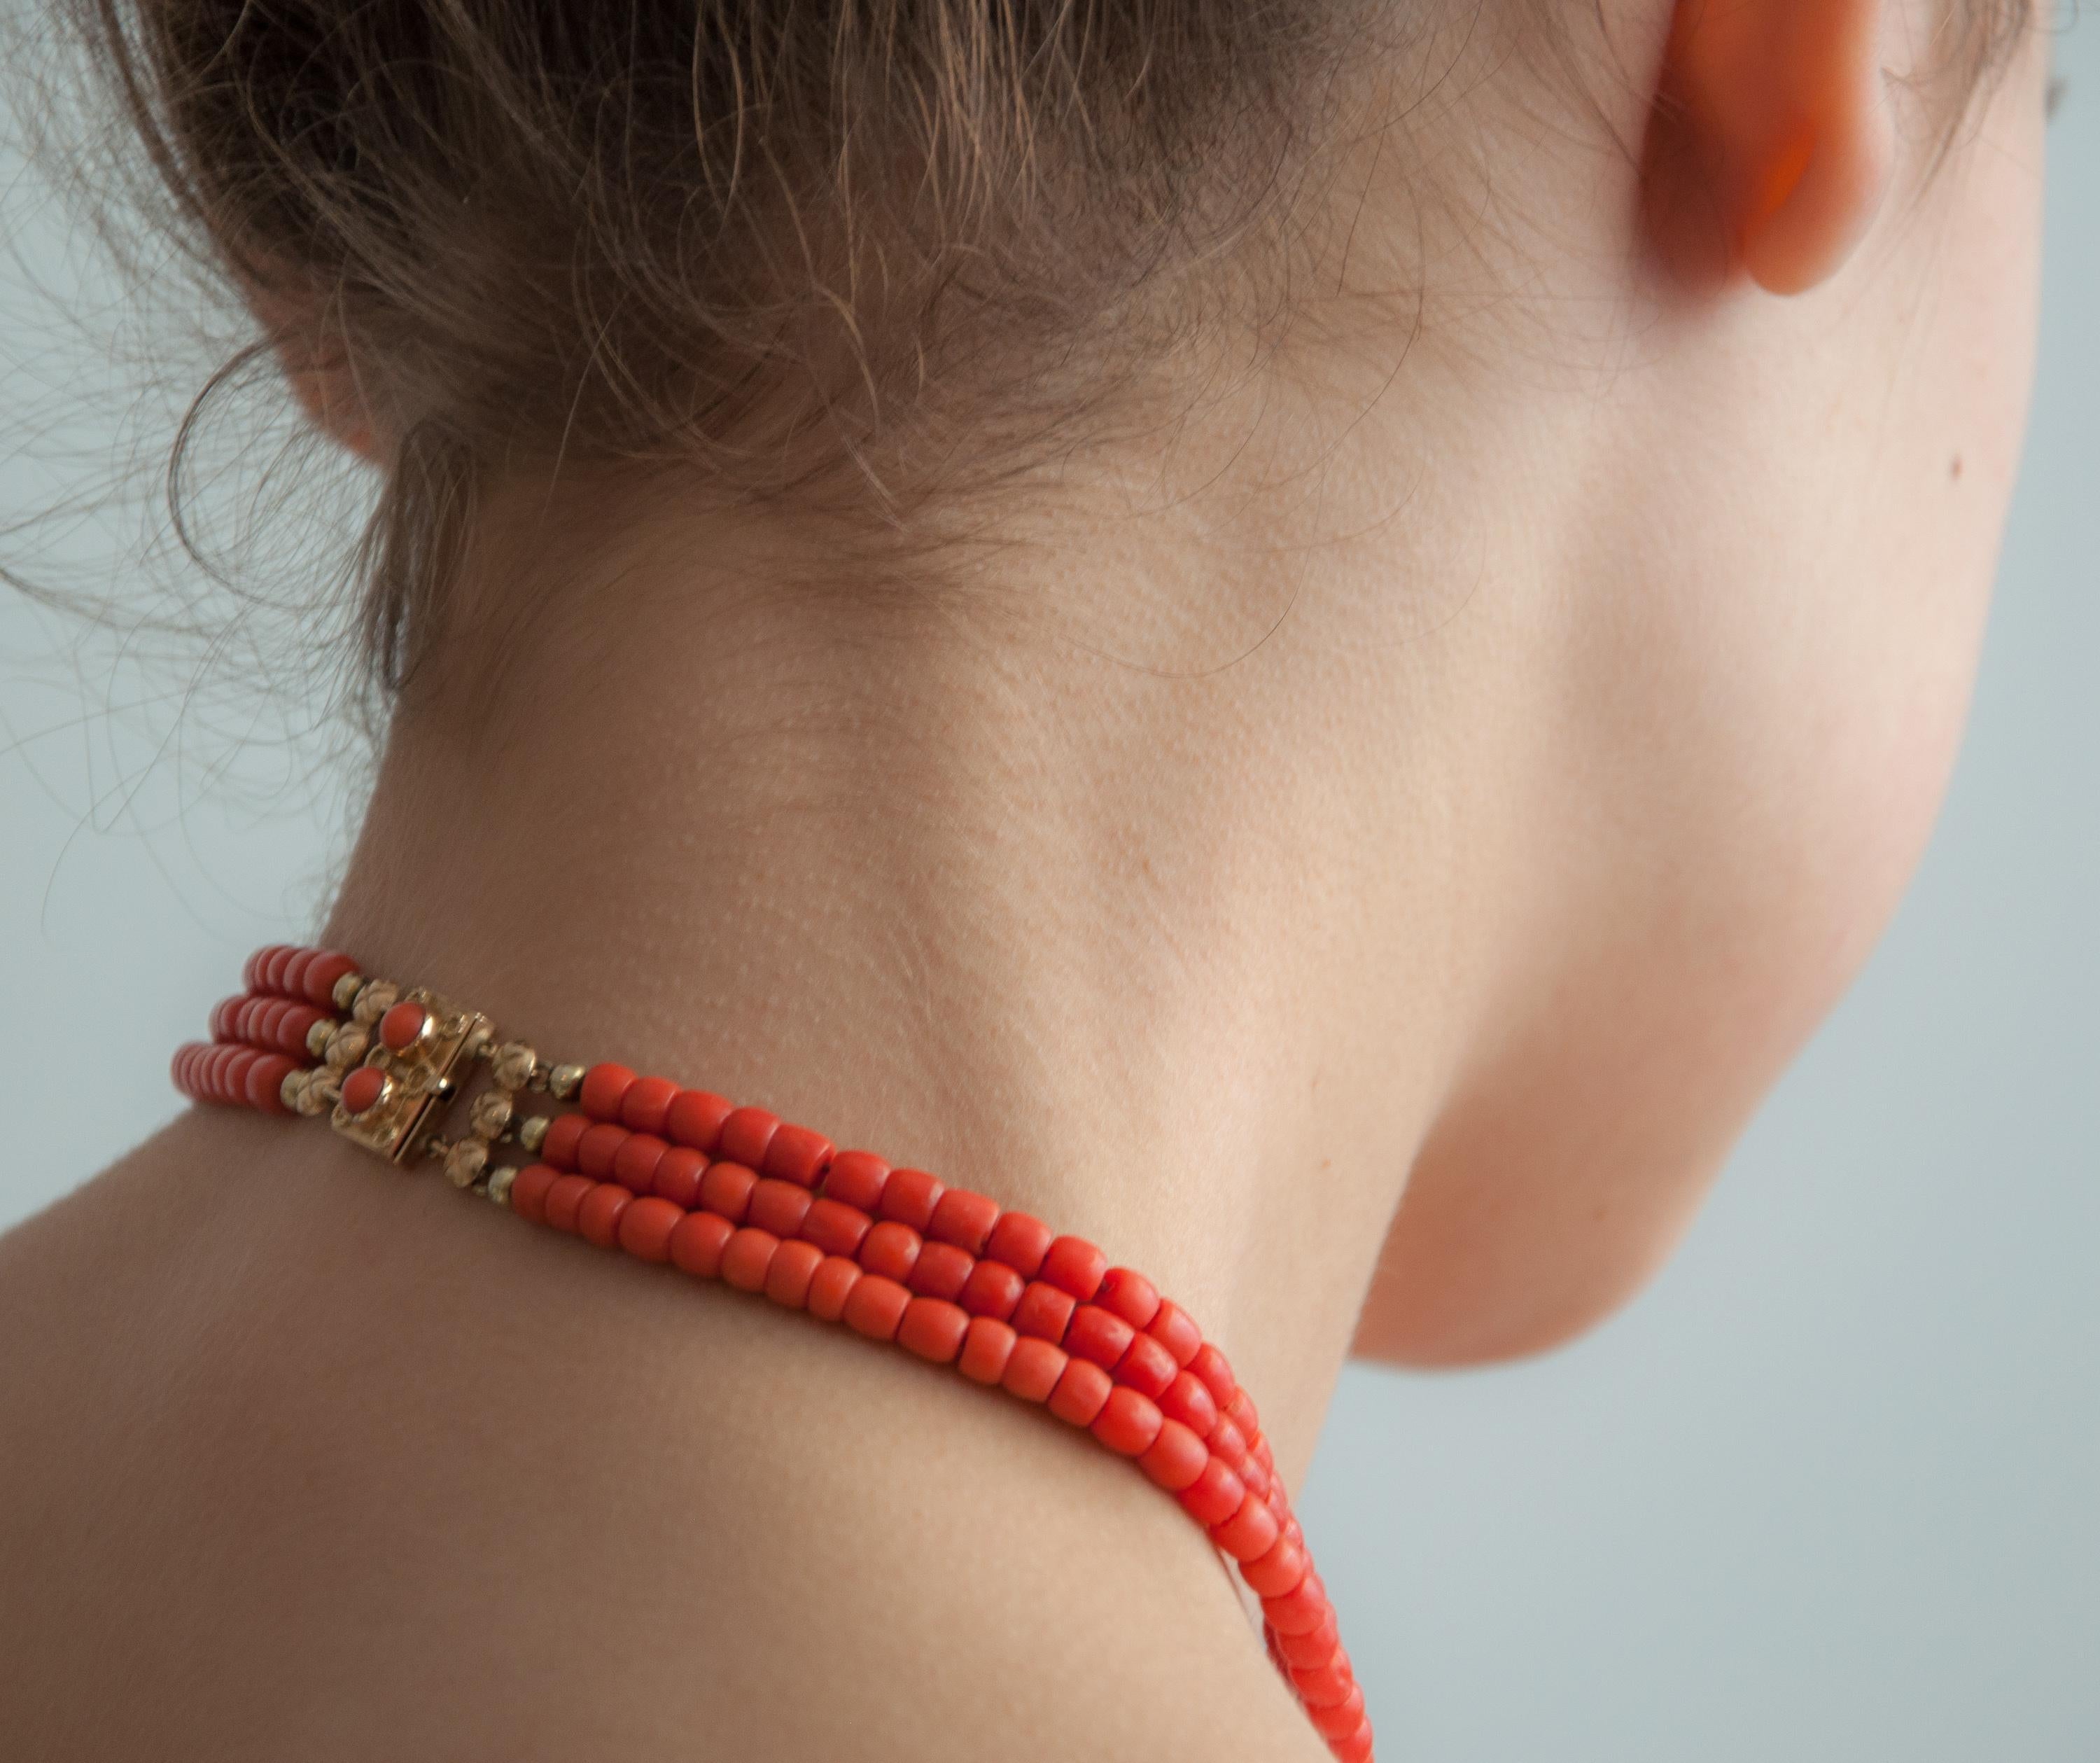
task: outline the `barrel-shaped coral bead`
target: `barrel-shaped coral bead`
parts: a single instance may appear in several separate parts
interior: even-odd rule
[[[800,1310],[805,1306],[813,1279],[825,1258],[823,1252],[805,1241],[782,1241],[773,1256],[766,1273],[765,1292],[768,1299],[786,1309]]]
[[[707,1162],[700,1152],[685,1146],[674,1144],[668,1147],[655,1164],[651,1189],[655,1195],[683,1210],[694,1210],[699,1206],[701,1182]]]
[[[1355,1731],[1343,1738],[1330,1738],[1328,1741],[1330,1753],[1337,1763],[1373,1763],[1374,1752],[1373,1731],[1367,1719],[1360,1719]]]
[[[1019,1337],[1008,1323],[989,1316],[977,1315],[970,1319],[957,1359],[958,1370],[974,1382],[988,1385],[999,1383]]]
[[[1022,1337],[1017,1339],[1000,1379],[1002,1389],[1021,1399],[1037,1403],[1047,1401],[1070,1361],[1061,1348],[1039,1338]]]
[[[611,1123],[598,1123],[588,1127],[578,1142],[576,1155],[576,1171],[598,1181],[612,1179],[617,1154],[631,1136],[626,1129]]]
[[[849,1295],[865,1275],[857,1262],[842,1255],[826,1254],[812,1277],[805,1305],[810,1315],[826,1323],[840,1321]]]
[[[562,1176],[549,1190],[545,1204],[545,1222],[555,1229],[572,1234],[577,1229],[579,1210],[584,1200],[599,1185],[590,1178],[579,1173]]]
[[[1318,1589],[1318,1615],[1309,1628],[1288,1633],[1271,1624],[1276,1650],[1290,1665],[1317,1666],[1326,1662],[1339,1647],[1339,1629],[1335,1614],[1322,1588]],[[1304,1584],[1315,1584],[1317,1576],[1308,1572]]]
[[[1101,1412],[1114,1389],[1113,1381],[1100,1366],[1085,1359],[1071,1356],[1046,1403],[1052,1414],[1076,1426],[1090,1426]]]
[[[282,1115],[292,1112],[282,1098],[281,1086],[285,1078],[298,1067],[294,1061],[284,1054],[274,1053],[262,1054],[249,1066],[245,1085],[245,1097],[249,1105],[266,1113]]]
[[[1164,1425],[1164,1417],[1153,1401],[1133,1390],[1119,1385],[1112,1388],[1090,1428],[1096,1439],[1109,1449],[1122,1456],[1136,1457],[1150,1448]]]
[[[653,1192],[655,1171],[670,1147],[665,1140],[651,1133],[639,1130],[632,1132],[615,1150],[610,1173],[611,1179],[638,1195]]]
[[[1213,1453],[1236,1471],[1246,1456],[1246,1439],[1233,1421],[1221,1414],[1208,1436],[1207,1442]]]
[[[1227,1410],[1238,1390],[1238,1385],[1228,1360],[1215,1344],[1207,1341],[1200,1347],[1188,1367],[1208,1388],[1221,1415]]]
[[[1113,1368],[1116,1381],[1157,1401],[1170,1388],[1179,1374],[1171,1354],[1156,1338],[1145,1332],[1136,1332],[1123,1355]]]
[[[916,1296],[911,1299],[897,1328],[896,1340],[902,1347],[932,1363],[945,1365],[953,1362],[960,1350],[971,1318],[953,1302],[937,1297]]]
[[[1236,1562],[1246,1562],[1264,1555],[1279,1539],[1279,1527],[1274,1515],[1261,1496],[1251,1489],[1246,1491],[1237,1512],[1230,1518],[1210,1528],[1211,1540]]]
[[[610,1182],[598,1183],[582,1201],[577,1211],[577,1234],[597,1247],[611,1248],[617,1244],[620,1222],[635,1198],[630,1190]]]
[[[582,1136],[593,1125],[587,1116],[571,1111],[554,1116],[549,1122],[540,1150],[542,1160],[562,1171],[575,1171]]]
[[[1306,1705],[1312,1724],[1324,1738],[1337,1739],[1353,1734],[1362,1722],[1364,1716],[1364,1699],[1361,1686],[1352,1684],[1347,1696],[1339,1703],[1330,1706]]]
[[[907,1280],[920,1252],[922,1240],[916,1231],[897,1221],[886,1220],[876,1223],[863,1239],[857,1257],[866,1271],[902,1284]]]
[[[1352,1665],[1345,1650],[1338,1647],[1325,1664],[1311,1667],[1287,1666],[1287,1673],[1301,1700],[1308,1708],[1338,1706],[1345,1701],[1355,1683]]]
[[[747,1226],[736,1231],[722,1249],[720,1271],[723,1282],[748,1292],[763,1290],[773,1256],[781,1245],[780,1239],[770,1231]]]
[[[377,1104],[390,1086],[386,1075],[374,1066],[360,1066],[346,1074],[340,1087],[341,1105],[351,1116],[364,1114]]]
[[[855,1257],[871,1225],[867,1213],[825,1196],[814,1200],[802,1218],[800,1235],[832,1256]]]
[[[682,1089],[667,1107],[662,1133],[673,1142],[712,1156],[717,1149],[721,1127],[732,1110],[728,1100],[709,1092]]]
[[[1242,1435],[1251,1442],[1260,1431],[1259,1416],[1251,1398],[1243,1387],[1238,1387],[1229,1401],[1222,1406],[1221,1412],[1234,1424]]]
[[[1083,1301],[1091,1300],[1098,1290],[1109,1267],[1104,1252],[1084,1239],[1068,1235],[1054,1239],[1045,1255],[1039,1278]]]
[[[917,1295],[955,1302],[977,1263],[968,1253],[951,1244],[928,1240],[923,1243],[906,1282]]]
[[[791,1182],[805,1188],[813,1188],[823,1177],[833,1155],[832,1141],[809,1129],[783,1122],[774,1132],[766,1148],[762,1173],[774,1178]]]
[[[1180,1366],[1187,1367],[1204,1344],[1200,1332],[1187,1312],[1171,1300],[1163,1300],[1154,1318],[1145,1327],[1147,1332],[1165,1345]]]
[[[986,1257],[1015,1269],[1026,1279],[1035,1279],[1041,1271],[1045,1257],[1055,1239],[1055,1233],[1039,1219],[1022,1212],[1003,1211],[989,1235],[984,1252]]]
[[[625,1066],[602,1062],[589,1067],[584,1076],[578,1099],[582,1111],[596,1121],[618,1123],[621,1107],[627,1090],[636,1080],[636,1074]]]
[[[717,1155],[756,1169],[762,1164],[771,1140],[780,1123],[778,1116],[764,1109],[748,1106],[735,1108],[722,1122],[717,1143]]]
[[[945,1191],[943,1184],[926,1171],[911,1168],[893,1169],[885,1182],[876,1209],[879,1217],[899,1222],[923,1235]]]
[[[973,1315],[994,1318],[1003,1322],[1010,1321],[1027,1284],[1017,1270],[1000,1262],[984,1258],[975,1262],[956,1300]]]
[[[797,1235],[813,1200],[808,1189],[779,1178],[761,1177],[754,1184],[746,1208],[747,1222],[768,1231],[784,1239]]]
[[[669,1245],[672,1262],[681,1270],[697,1278],[718,1278],[722,1251],[736,1229],[730,1222],[711,1212],[690,1212],[673,1231]]]
[[[1317,1571],[1309,1572],[1291,1592],[1260,1600],[1264,1620],[1282,1637],[1305,1636],[1318,1632],[1323,1615],[1331,1615],[1331,1607]]]
[[[301,977],[301,992],[311,1005],[325,1010],[333,1009],[335,987],[346,976],[357,971],[356,963],[348,956],[337,952],[323,951],[308,964]]]
[[[1207,1438],[1219,1421],[1218,1409],[1207,1386],[1189,1370],[1178,1373],[1166,1392],[1158,1398],[1163,1411],[1171,1417],[1182,1421],[1200,1438]]]
[[[509,1194],[509,1205],[515,1213],[533,1223],[545,1223],[545,1203],[549,1189],[560,1177],[560,1173],[545,1162],[525,1165],[514,1179]]]
[[[1237,1512],[1245,1496],[1245,1487],[1233,1471],[1212,1454],[1196,1481],[1178,1496],[1185,1510],[1207,1527],[1224,1522]]]
[[[1153,1283],[1132,1270],[1118,1266],[1109,1268],[1094,1301],[1138,1330],[1145,1329],[1157,1316],[1162,1301]]]
[[[620,1103],[619,1121],[632,1131],[666,1138],[665,1129],[669,1106],[679,1093],[677,1085],[659,1076],[638,1076],[624,1090]]]
[[[951,1244],[963,1249],[973,1257],[981,1254],[1001,1210],[995,1201],[985,1195],[968,1190],[949,1188],[939,1197],[924,1233],[929,1239]]]
[[[744,1220],[750,1195],[758,1179],[748,1168],[734,1161],[719,1160],[710,1164],[702,1177],[700,1186],[701,1205],[708,1211],[738,1224]]]
[[[1070,1293],[1045,1282],[1039,1280],[1028,1282],[1010,1319],[1019,1333],[1061,1344],[1078,1304]]]
[[[1243,1562],[1241,1572],[1250,1589],[1262,1597],[1282,1596],[1296,1588],[1309,1569],[1309,1558],[1300,1543],[1280,1532],[1270,1549],[1260,1557]]]
[[[868,1338],[885,1341],[893,1341],[912,1297],[904,1285],[880,1275],[865,1274],[848,1294],[842,1310],[842,1319],[849,1328]]]
[[[1092,1302],[1077,1305],[1061,1342],[1068,1352],[1110,1370],[1120,1360],[1136,1333],[1128,1323]]]
[[[821,1191],[823,1196],[874,1217],[891,1171],[889,1164],[882,1159],[866,1151],[850,1151],[836,1154],[825,1173]]]
[[[640,1260],[658,1263],[668,1261],[670,1237],[686,1215],[682,1210],[666,1200],[654,1196],[636,1197],[620,1216],[618,1229],[619,1245],[624,1251]]]
[[[1192,1486],[1202,1477],[1210,1460],[1207,1447],[1185,1425],[1170,1418],[1162,1418],[1162,1428],[1150,1447],[1138,1458],[1139,1466],[1156,1485],[1176,1494]]]

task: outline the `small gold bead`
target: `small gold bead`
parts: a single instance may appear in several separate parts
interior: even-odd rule
[[[493,1055],[491,1070],[494,1081],[501,1089],[514,1092],[525,1089],[529,1083],[537,1061],[533,1049],[525,1043],[513,1041],[501,1046]]]
[[[317,1070],[305,1073],[299,1098],[295,1105],[302,1116],[315,1116],[328,1111],[333,1104],[334,1097],[327,1080],[329,1073]]]
[[[517,1136],[518,1143],[529,1154],[536,1155],[543,1145],[550,1124],[550,1116],[534,1116],[525,1119],[519,1126]]]
[[[360,1062],[371,1042],[367,1029],[355,1023],[349,1023],[336,1030],[328,1043],[325,1054],[326,1063],[331,1069],[340,1071]]]
[[[580,1064],[569,1063],[554,1066],[549,1080],[549,1091],[558,1099],[567,1100],[573,1098],[580,1089],[585,1072],[585,1067]]]
[[[323,1016],[316,1019],[308,1030],[304,1040],[305,1049],[309,1057],[318,1058],[323,1056],[338,1025],[333,1020]]]
[[[366,983],[364,976],[353,971],[344,974],[336,983],[332,992],[332,1001],[338,1010],[349,1010],[353,1007],[359,993]]]
[[[280,1081],[280,1098],[285,1107],[297,1112],[305,1112],[304,1100],[307,1086],[307,1072],[295,1070],[287,1073]]]
[[[473,1130],[483,1139],[495,1139],[510,1123],[514,1111],[511,1097],[502,1090],[487,1091],[475,1098],[470,1110],[470,1120]]]
[[[488,1147],[484,1142],[470,1138],[452,1145],[444,1155],[444,1164],[447,1175],[455,1186],[462,1188],[470,1187],[480,1175],[488,1160]]]
[[[515,1168],[505,1166],[496,1169],[489,1176],[486,1190],[488,1198],[500,1206],[509,1206],[511,1187],[518,1172]]]
[[[359,993],[353,1010],[353,1019],[356,1023],[369,1028],[399,1000],[399,988],[392,982],[378,981],[368,983]]]

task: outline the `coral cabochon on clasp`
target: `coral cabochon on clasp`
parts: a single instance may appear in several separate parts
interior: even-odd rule
[[[210,1013],[211,1041],[181,1047],[172,1063],[175,1085],[192,1099],[282,1116],[328,1116],[336,1132],[396,1163],[435,1161],[452,1181],[527,1220],[832,1323],[1035,1404],[1127,1459],[1199,1523],[1260,1601],[1269,1658],[1341,1763],[1366,1763],[1374,1748],[1363,1699],[1251,1398],[1186,1312],[1092,1244],[921,1171],[849,1150],[765,1111],[612,1064],[548,1064],[525,1042],[503,1040],[489,1018],[425,989],[369,979],[344,954],[279,945],[257,952],[243,974],[246,989]],[[461,1106],[467,1130],[450,1138],[440,1129]]]

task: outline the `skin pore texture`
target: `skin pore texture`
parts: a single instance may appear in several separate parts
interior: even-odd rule
[[[1906,79],[1928,65],[1937,6],[1798,0],[1684,7],[1615,0],[1582,104],[1455,42],[1436,99],[1339,148],[1291,336],[1161,373],[1156,411],[981,508],[919,594],[867,594],[790,510],[726,516],[678,485],[607,479],[514,485],[479,528],[444,636],[399,709],[327,939],[382,972],[471,1001],[554,1057],[607,1057],[716,1089],[1029,1209],[1156,1278],[1231,1355],[1295,1487],[1348,1353],[1445,1366],[1544,1350],[1623,1303],[1670,1249],[1751,1108],[1864,957],[1924,842],[1958,737],[2018,443],[2031,344],[2045,49],[2038,32],[1946,141]],[[643,1272],[389,1170],[324,1133],[200,1110],[0,1245],[2,1726],[31,1756],[893,1758],[1321,1757],[1202,1535],[1143,1479],[1040,1414],[725,1290]]]

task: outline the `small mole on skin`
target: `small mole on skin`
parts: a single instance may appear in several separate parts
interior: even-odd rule
[[[1963,475],[1964,464],[1961,456],[1957,453],[1952,457],[1950,470],[1950,477],[1951,480],[1958,482]]]

